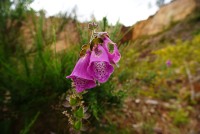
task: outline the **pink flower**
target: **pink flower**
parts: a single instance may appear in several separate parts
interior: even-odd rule
[[[70,75],[65,78],[71,78],[73,81],[75,85],[76,90],[77,92],[81,92],[85,90],[85,89],[89,89],[95,87],[96,85],[95,81],[91,75],[86,71],[89,64],[89,63],[91,52],[87,52],[87,54],[83,57],[80,58],[77,63],[71,74],[72,75]]]
[[[101,83],[102,83],[106,82],[112,73],[113,73],[114,69],[112,65],[111,65],[109,60],[108,57],[108,56],[104,48],[100,45],[99,45],[95,48],[94,49],[91,54],[90,61],[89,65],[87,69],[87,73],[88,71],[94,79]]]
[[[103,46],[106,51],[108,55],[108,57],[111,63],[116,64],[118,63],[121,57],[121,56],[115,43],[108,38],[110,37],[105,36],[103,40],[104,40],[103,45]],[[112,46],[113,48],[113,53],[112,50],[111,52],[109,48],[110,46],[108,45],[114,45]]]
[[[166,63],[167,67],[170,67],[172,63],[170,60],[167,60]]]
[[[114,67],[110,64],[117,64],[119,61],[121,57],[121,56],[117,48],[116,44],[112,42],[109,38],[106,33],[102,33],[98,34],[103,38],[103,42],[102,44],[98,44],[98,43],[93,46],[93,50],[88,50],[85,56],[81,57],[78,61],[76,65],[71,74],[65,78],[71,78],[73,81],[77,92],[81,92],[85,90],[85,89],[89,89],[95,87],[96,85],[96,81],[98,81],[100,83],[105,83],[109,78],[113,72],[114,71]],[[110,51],[109,47],[111,47],[108,45],[112,45],[113,49],[113,51]]]

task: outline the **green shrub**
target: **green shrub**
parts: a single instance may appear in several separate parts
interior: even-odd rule
[[[170,112],[170,117],[171,115],[172,121],[173,123],[178,126],[187,124],[189,122],[188,113],[188,112],[183,109],[177,109],[179,110]]]
[[[65,92],[71,88],[71,81],[65,78],[66,76],[70,74],[78,58],[78,53],[82,44],[88,42],[88,31],[83,29],[78,28],[80,36],[80,44],[75,44],[71,43],[69,48],[58,53],[52,49],[52,45],[55,45],[56,41],[57,33],[62,30],[64,24],[68,23],[68,19],[64,18],[65,20],[58,24],[56,23],[48,27],[46,31],[44,30],[45,16],[44,12],[40,11],[37,17],[35,11],[26,7],[30,2],[25,0],[19,1],[18,5],[13,9],[10,7],[14,5],[9,0],[5,0],[5,2],[0,2],[0,53],[0,93],[5,94],[9,91],[11,98],[8,103],[4,104],[6,95],[0,97],[0,104],[9,110],[6,112],[0,111],[2,118],[0,122],[0,129],[5,133],[12,133],[13,131],[16,133],[30,133],[41,125],[40,121],[44,122],[49,118],[56,118],[49,122],[49,124],[57,128],[53,130],[60,132],[60,129],[66,129],[61,127],[66,125],[61,126],[52,124],[63,118],[49,117],[49,111],[52,111],[51,107],[59,103],[59,97]],[[95,88],[90,90],[84,97],[85,101],[88,105],[93,116],[92,120],[98,122],[101,116],[105,113],[106,109],[115,104],[119,105],[122,101],[124,93],[120,91],[115,91],[116,88],[110,79],[110,81]],[[23,36],[20,29],[27,20],[32,21],[33,25],[32,31],[34,39],[30,49],[27,50],[26,45],[24,42],[26,40]],[[10,27],[6,27],[9,20],[11,20],[11,24]],[[108,27],[105,22],[104,30]],[[19,122],[16,126],[12,126],[17,122]],[[79,23],[74,21],[78,27]],[[109,29],[111,32],[113,27]],[[118,31],[115,28],[115,33]],[[78,127],[81,124],[77,124]],[[56,111],[54,111],[56,115]]]

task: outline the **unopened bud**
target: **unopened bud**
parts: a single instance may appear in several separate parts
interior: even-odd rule
[[[88,29],[93,30],[97,28],[98,26],[99,25],[94,22],[88,24]]]

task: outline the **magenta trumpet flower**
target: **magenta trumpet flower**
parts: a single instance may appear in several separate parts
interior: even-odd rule
[[[97,45],[94,49],[91,54],[90,61],[89,65],[87,69],[87,73],[88,71],[92,77],[100,83],[102,83],[106,82],[112,73],[113,73],[114,69],[112,65],[111,65],[109,60],[108,57],[108,56],[104,48],[99,44],[100,45]]]
[[[95,87],[96,85],[96,84],[92,76],[86,71],[89,64],[91,52],[88,51],[86,55],[85,56],[80,58],[77,63],[71,74],[72,75],[70,75],[65,78],[71,78],[73,81],[77,92],[81,92],[85,90],[85,89],[89,89]]]
[[[115,43],[108,38],[110,37],[105,36],[103,40],[103,46],[108,55],[108,57],[111,63],[116,64],[118,63],[121,57],[121,56],[117,47]],[[112,52],[109,48],[110,46],[108,45],[113,45],[113,50]]]
[[[118,49],[116,44],[110,40],[108,34],[105,32],[97,32],[99,33],[95,33],[95,38],[89,44],[82,46],[82,49],[80,53],[80,58],[77,63],[71,74],[65,78],[71,78],[73,81],[77,92],[81,92],[85,90],[85,89],[89,89],[95,87],[96,85],[96,80],[100,83],[105,83],[113,72],[114,70],[113,64],[117,65],[121,57],[121,56]],[[85,55],[85,51],[87,51],[86,53]],[[100,38],[102,39],[97,39]],[[112,49],[109,48],[111,47]]]

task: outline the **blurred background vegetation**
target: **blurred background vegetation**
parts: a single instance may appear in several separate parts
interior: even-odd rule
[[[64,93],[71,88],[71,81],[66,79],[65,77],[70,74],[78,58],[80,48],[83,44],[88,42],[88,37],[87,24],[83,26],[70,14],[59,14],[46,20],[44,11],[36,12],[28,6],[32,1],[26,0],[21,0],[16,3],[14,3],[9,0],[0,1],[0,47],[0,94],[1,92],[0,101],[1,108],[0,111],[0,127],[1,133],[49,133],[53,132],[60,133],[67,133],[67,127],[68,122],[62,114],[63,109],[60,103],[62,102]],[[84,97],[96,119],[104,112],[106,105],[114,103],[119,103],[121,99],[122,93],[111,93],[115,87],[109,82],[95,89],[94,89]],[[74,28],[79,35],[67,40],[70,45],[68,48],[61,51],[56,50],[56,43],[58,36],[63,30],[64,26],[68,24]],[[106,30],[107,24],[105,17],[104,21],[100,22],[102,30]],[[114,31],[113,36],[118,31],[114,27]],[[70,31],[64,31],[71,35]]]
[[[185,133],[198,134],[200,131],[200,77],[200,18],[199,9],[185,19],[176,23],[172,23],[160,33],[153,35],[143,36],[134,40],[129,39],[130,28],[125,28],[122,24],[118,23],[114,26],[110,25],[106,17],[102,18],[102,21],[98,22],[99,26],[98,31],[108,31],[111,39],[118,44],[122,57],[119,68],[116,68],[114,73],[108,82],[90,90],[82,96],[87,105],[92,116],[89,119],[89,129],[85,133],[126,133],[151,134]],[[82,45],[88,42],[89,33],[87,29],[87,23],[80,23],[76,18],[76,12],[61,14],[50,17],[45,17],[45,11],[41,11],[37,12],[29,7],[31,0],[19,0],[18,3],[14,3],[9,0],[2,0],[0,3],[0,130],[2,134],[25,134],[29,133],[34,134],[39,134],[52,133],[61,134],[69,133],[69,128],[67,119],[62,113],[63,110],[62,103],[65,97],[65,93],[71,88],[71,81],[64,78],[70,74],[78,58],[78,54]]]

